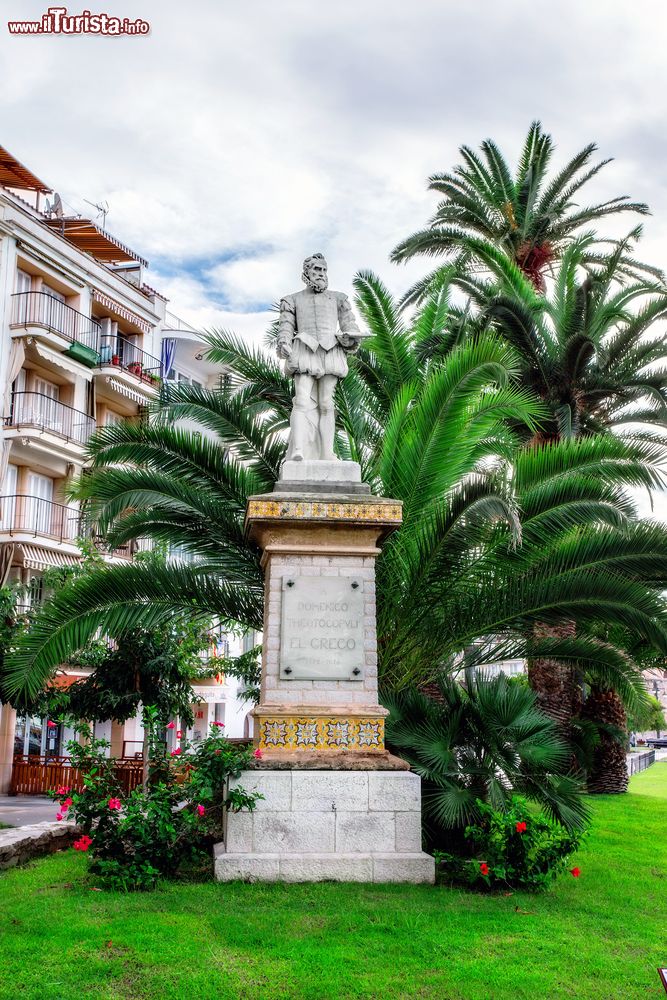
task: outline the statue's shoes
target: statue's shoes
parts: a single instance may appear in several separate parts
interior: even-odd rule
[[[304,460],[303,455],[300,451],[295,451],[291,457],[291,460],[297,462],[301,462]]]

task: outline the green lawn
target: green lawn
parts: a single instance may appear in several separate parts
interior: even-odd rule
[[[575,860],[583,872],[578,881],[568,875],[547,895],[480,896],[446,888],[338,885],[169,885],[152,894],[116,895],[92,890],[85,876],[85,859],[71,850],[0,877],[0,999],[5,1000],[169,999],[294,998],[435,998],[439,1000],[592,998],[625,1000],[664,996],[655,968],[667,960],[667,763],[660,763],[632,779],[630,795],[594,799],[595,822],[590,838]]]

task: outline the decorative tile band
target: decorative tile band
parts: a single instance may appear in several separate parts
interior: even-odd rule
[[[402,504],[393,503],[323,502],[319,501],[305,502],[297,501],[249,500],[247,513],[248,519],[274,519],[281,520],[310,519],[399,524],[402,519]]]
[[[372,718],[360,718],[356,719],[328,717],[297,716],[293,717],[267,717],[258,719],[259,739],[259,749],[318,750],[346,750],[367,752],[384,750],[384,719]]]

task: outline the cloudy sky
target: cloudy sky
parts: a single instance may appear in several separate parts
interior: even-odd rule
[[[436,201],[426,190],[426,176],[454,165],[459,145],[493,136],[513,162],[531,119],[538,117],[555,137],[563,160],[590,141],[598,142],[601,157],[615,156],[592,192],[599,199],[625,193],[650,203],[655,215],[646,222],[643,258],[667,268],[666,12],[659,0],[630,4],[616,0],[506,0],[495,4],[482,0],[331,0],[314,4],[298,0],[188,0],[104,0],[105,13],[150,21],[150,35],[123,39],[87,36],[17,37],[8,35],[3,18],[40,19],[48,0],[3,0],[0,30],[2,144],[53,187],[75,211],[91,212],[83,200],[109,202],[108,230],[151,260],[147,280],[167,295],[174,312],[198,326],[224,325],[251,336],[262,336],[270,303],[300,286],[300,264],[305,254],[322,249],[328,256],[333,287],[349,290],[355,270],[372,267],[399,293],[427,268],[421,261],[401,268],[387,262],[395,242],[427,221]],[[69,6],[69,13],[100,9],[91,1]]]

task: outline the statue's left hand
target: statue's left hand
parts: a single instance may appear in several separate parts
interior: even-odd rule
[[[348,334],[341,334],[338,339],[340,344],[347,353],[355,353],[360,346],[361,340]]]

